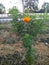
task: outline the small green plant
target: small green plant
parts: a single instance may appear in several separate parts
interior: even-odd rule
[[[12,31],[15,31],[16,34],[20,36],[22,41],[23,41],[23,45],[26,50],[26,55],[25,56],[27,63],[27,65],[34,65],[35,61],[35,50],[33,46],[34,42],[34,41],[36,38],[38,34],[42,32],[42,28],[43,28],[45,24],[44,24],[48,19],[47,18],[47,14],[46,13],[42,15],[39,15],[37,16],[33,14],[34,15],[29,15],[29,16],[25,14],[23,15],[21,15],[17,13],[15,15],[15,13],[14,12],[14,17],[12,13],[13,18],[12,25],[14,30]],[[22,19],[19,21],[18,18]]]

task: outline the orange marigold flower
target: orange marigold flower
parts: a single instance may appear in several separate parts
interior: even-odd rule
[[[26,22],[30,22],[30,17],[27,17],[23,18],[23,21]]]

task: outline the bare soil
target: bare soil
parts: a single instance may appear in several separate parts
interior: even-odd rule
[[[22,41],[20,41],[18,42],[13,44],[9,44],[5,43],[4,44],[0,44],[0,55],[12,54],[13,53],[17,51],[22,52],[22,51],[25,52],[23,51],[24,49],[22,45]],[[49,55],[49,47],[44,44],[45,43],[37,43],[39,44],[35,44],[35,46],[34,46],[38,53],[40,54]],[[0,39],[0,43],[4,41],[4,38],[8,36],[13,36],[11,37],[16,38],[18,36],[14,33],[10,32],[6,30],[7,31],[1,30]]]

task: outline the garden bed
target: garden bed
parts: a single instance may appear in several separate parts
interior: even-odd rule
[[[21,63],[21,60],[25,52],[25,50],[22,46],[22,41],[19,42],[14,44],[5,44],[7,43],[3,44],[0,44],[0,65],[26,65],[26,63],[24,63],[25,61],[24,59]],[[34,64],[39,65],[49,65],[49,48],[47,46],[46,47],[44,43],[40,43],[38,44],[37,44],[34,46],[37,52],[37,53],[36,63]]]
[[[22,41],[17,41],[17,42],[15,40],[16,40],[17,36],[15,33],[12,33],[12,32],[6,29],[2,29],[2,30],[0,30],[1,32],[0,32],[0,65],[27,65],[26,60],[24,59],[22,60],[23,57],[25,53],[25,49],[23,48],[23,46],[22,46],[23,43],[22,43]],[[49,65],[49,46],[47,46],[44,43],[41,43],[41,42],[34,45],[34,48],[36,49],[37,53],[36,55],[35,65]],[[8,40],[10,40],[9,42]],[[15,43],[13,41],[15,41]],[[21,61],[22,60],[22,61]]]

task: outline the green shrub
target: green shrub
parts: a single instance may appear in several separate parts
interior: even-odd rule
[[[42,28],[45,28],[45,24],[44,23],[48,20],[47,17],[47,13],[42,14],[44,15],[39,15],[37,16],[33,14],[34,15],[30,15],[26,14],[28,15],[24,14],[25,15],[18,14],[19,13],[16,13],[18,12],[14,13],[14,17],[12,13],[13,19],[12,24],[13,28],[13,32],[14,30],[16,34],[20,36],[22,41],[23,41],[23,46],[25,47],[26,51],[26,55],[25,56],[27,63],[27,65],[34,65],[35,61],[34,62],[35,56],[35,49],[32,47],[34,43],[34,39],[36,39],[37,35],[40,33],[42,33]],[[30,21],[29,22],[22,20],[26,17],[29,17],[30,19]],[[18,20],[19,17],[21,20]]]

